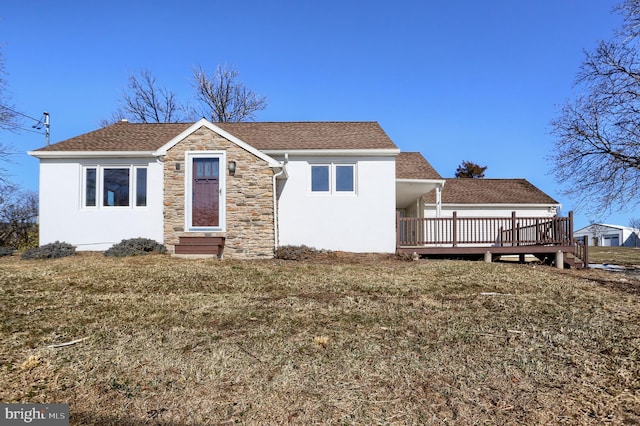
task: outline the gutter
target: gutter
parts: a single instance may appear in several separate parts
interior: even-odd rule
[[[279,227],[277,199],[277,179],[281,176],[288,179],[288,174],[286,170],[286,165],[288,162],[288,155],[289,154],[285,153],[285,158],[283,162],[281,162],[280,167],[281,167],[280,171],[274,174],[272,184],[273,201],[274,221],[274,252],[279,246]]]
[[[394,149],[388,148],[390,149],[306,149],[280,150],[276,149],[272,150],[267,149],[261,151],[266,154],[272,156],[286,155],[303,156],[303,157],[310,156],[364,156],[368,157],[389,156],[395,157],[400,153],[400,149]]]
[[[42,159],[60,159],[83,158],[145,158],[154,157],[154,151],[41,151],[35,150],[37,151],[28,151],[27,154],[34,157]]]

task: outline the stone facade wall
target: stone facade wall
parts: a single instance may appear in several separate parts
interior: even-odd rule
[[[226,240],[223,254],[224,258],[244,259],[273,258],[274,240],[273,171],[266,162],[203,126],[168,151],[164,161],[164,242],[170,252],[174,252],[174,247],[179,241],[179,236],[223,236]],[[220,164],[220,173],[226,173],[226,232],[185,232],[185,176],[186,170],[185,151],[209,151],[226,151],[227,161],[236,161],[237,169],[234,176],[229,175],[227,164]]]

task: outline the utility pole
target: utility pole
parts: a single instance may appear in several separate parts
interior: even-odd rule
[[[50,118],[49,113],[45,111],[43,114],[44,114],[45,122],[45,129],[46,145],[48,146],[50,143]]]

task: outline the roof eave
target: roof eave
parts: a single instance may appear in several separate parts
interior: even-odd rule
[[[396,178],[396,182],[399,183],[409,183],[407,184],[415,183],[419,184],[422,183],[426,183],[439,184],[443,186],[444,186],[446,182],[445,179],[424,179],[402,178]]]
[[[543,207],[546,208],[550,206],[560,207],[563,206],[559,203],[497,203],[493,203],[489,202],[485,203],[452,203],[442,202],[442,207],[484,207],[488,206],[497,207],[511,207],[516,206],[519,208],[539,208]],[[435,202],[425,202],[425,205],[435,205]]]
[[[359,156],[381,157],[390,156],[396,156],[400,153],[400,149],[394,149],[388,148],[390,149],[286,149],[266,150],[262,150],[265,154],[273,156],[279,156],[287,154],[291,156]]]
[[[85,158],[151,158],[155,157],[154,151],[43,151],[35,150],[37,151],[28,151],[27,154],[34,157],[42,159],[62,159]]]

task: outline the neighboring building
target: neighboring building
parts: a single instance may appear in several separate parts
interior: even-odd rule
[[[393,253],[396,249],[396,215],[411,217],[434,217],[458,214],[483,216],[519,214],[553,216],[560,205],[523,179],[443,179],[419,153],[402,153],[376,122],[275,122],[212,123],[204,119],[195,123],[139,124],[120,122],[28,153],[40,160],[40,244],[63,240],[82,250],[104,250],[124,239],[143,237],[163,242],[170,253],[223,255],[230,258],[268,258],[281,245],[303,245],[335,251]]]
[[[638,231],[630,227],[606,224],[592,224],[574,232],[574,237],[578,239],[588,236],[588,244],[591,246],[613,246],[640,247],[640,244]]]

